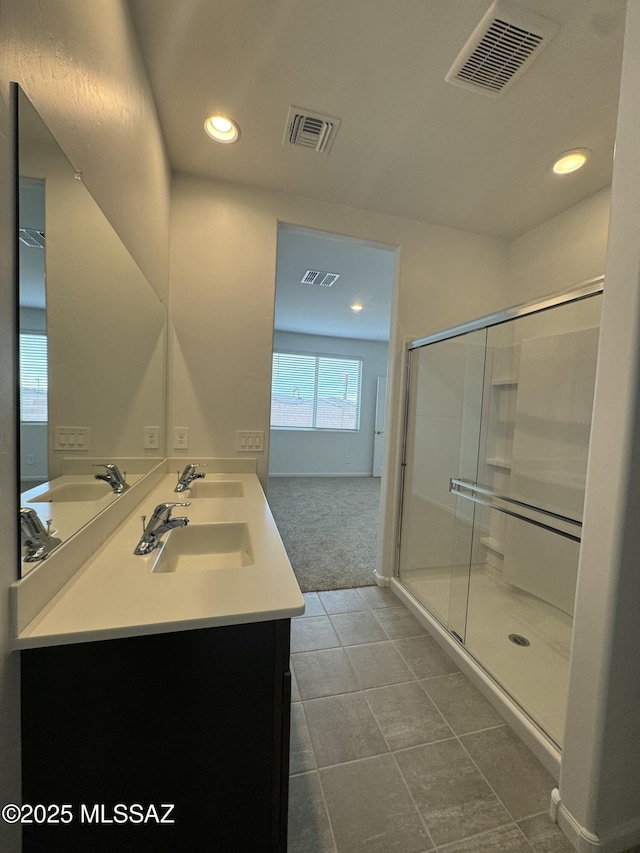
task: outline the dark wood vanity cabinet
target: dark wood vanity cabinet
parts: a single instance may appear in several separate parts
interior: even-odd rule
[[[177,852],[253,853],[286,851],[290,701],[289,643],[290,619],[58,646],[22,651],[23,803],[40,806],[23,828],[23,850],[27,853],[110,853]],[[59,822],[40,823],[45,817]]]

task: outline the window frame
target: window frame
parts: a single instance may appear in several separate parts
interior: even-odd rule
[[[20,329],[18,335],[18,375],[19,405],[19,420],[21,424],[39,425],[48,423],[48,383],[49,378],[48,363],[49,359],[48,346],[48,336],[46,331],[37,329]],[[25,356],[23,346],[23,337],[36,338],[40,338],[44,339],[46,390],[44,406],[44,417],[36,419],[23,419],[23,401],[24,397],[23,372],[25,368]]]
[[[270,430],[327,433],[334,432],[342,434],[354,434],[360,432],[362,401],[362,388],[364,368],[364,360],[362,356],[301,350],[277,347],[272,350],[272,363],[270,409]],[[275,425],[271,423],[274,399],[274,362],[277,355],[297,356],[315,359],[313,400],[312,407],[314,425],[309,426],[291,425]],[[356,409],[356,426],[342,428],[317,426],[318,396],[318,377],[320,366],[320,359],[353,362],[358,364],[358,371]]]

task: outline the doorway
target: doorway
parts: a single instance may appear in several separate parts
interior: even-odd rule
[[[384,411],[392,298],[395,270],[395,247],[283,224],[278,229],[271,413],[269,502],[303,592],[374,584],[379,523],[379,499],[383,469]]]

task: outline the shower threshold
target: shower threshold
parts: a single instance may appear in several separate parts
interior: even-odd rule
[[[434,639],[456,664],[460,669],[491,703],[557,782],[560,770],[561,748],[558,742],[531,717],[513,695],[508,692],[479,662],[467,647],[429,611],[412,590],[401,579],[393,577],[390,581],[390,588],[416,617]],[[517,652],[527,653],[529,648],[518,648],[511,643],[505,634],[505,643]]]

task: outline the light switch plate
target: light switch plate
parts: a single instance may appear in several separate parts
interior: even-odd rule
[[[90,435],[91,431],[89,427],[59,426],[54,428],[54,450],[59,450],[72,452],[90,450]]]
[[[264,451],[264,431],[236,431],[236,450],[242,452],[251,452],[256,453]]]

